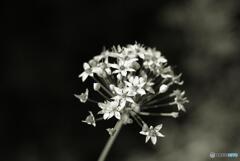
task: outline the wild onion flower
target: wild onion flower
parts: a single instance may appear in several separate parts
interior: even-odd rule
[[[79,76],[83,82],[87,79],[92,78],[94,82],[93,86],[93,91],[97,92],[103,98],[100,100],[94,100],[89,98],[90,93],[87,88],[84,93],[75,96],[83,103],[88,102],[95,103],[95,107],[99,110],[95,117],[90,110],[90,114],[83,122],[91,125],[96,126],[96,122],[101,120],[116,119],[116,123],[115,127],[106,129],[111,136],[110,139],[100,157],[99,160],[104,160],[109,149],[109,144],[112,144],[122,125],[130,124],[136,122],[141,128],[140,134],[147,136],[145,142],[147,142],[151,138],[152,143],[156,145],[157,137],[165,137],[160,131],[162,127],[162,124],[157,125],[156,127],[150,126],[144,121],[143,117],[151,116],[168,117],[177,118],[180,111],[186,111],[184,105],[184,104],[189,102],[185,96],[185,92],[177,88],[182,85],[181,74],[175,74],[171,66],[167,64],[167,60],[161,53],[155,49],[145,47],[136,43],[125,47],[116,46],[109,50],[104,50],[101,54],[96,56],[88,62],[83,63],[84,71]],[[161,112],[161,110],[166,111],[170,112]]]
[[[157,137],[164,137],[164,135],[159,132],[161,130],[162,126],[162,124],[160,124],[153,128],[153,125],[152,127],[151,125],[149,129],[147,125],[143,125],[142,132],[141,130],[140,134],[145,135],[146,135],[146,137],[145,142],[147,143],[151,137],[151,140],[154,145],[155,143],[156,145],[157,139]]]

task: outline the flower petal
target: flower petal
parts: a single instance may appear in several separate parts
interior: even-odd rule
[[[120,104],[120,108],[121,108],[125,107],[126,103],[126,100],[125,99],[121,99]]]
[[[126,77],[127,73],[127,71],[126,70],[122,70],[121,73],[122,75]]]
[[[83,65],[84,70],[86,70],[90,68],[90,65],[89,64],[85,62]]]
[[[108,119],[109,115],[109,113],[104,113],[103,118],[104,120]]]
[[[83,82],[87,79],[88,75],[85,71],[82,76],[82,82]]]
[[[110,103],[110,107],[113,109],[117,107],[119,103],[120,102],[116,100],[111,102]]]
[[[119,121],[121,118],[120,112],[116,111],[115,111],[114,115]]]
[[[156,131],[160,131],[163,125],[164,124],[159,124],[161,125],[157,125],[154,129]]]
[[[112,110],[109,114],[108,119],[112,118],[114,116],[114,112]]]
[[[121,72],[119,71],[121,70],[116,70],[111,73],[115,74]]]
[[[134,100],[130,97],[126,97],[126,100],[129,102],[134,103]]]
[[[147,135],[145,140],[145,144],[146,143],[149,141],[150,137],[151,136]]]
[[[148,132],[144,131],[141,131],[140,134],[144,135],[148,135]]]
[[[123,90],[117,87],[114,87],[115,92],[119,95],[122,95],[123,92],[121,91]]]
[[[152,143],[155,145],[157,141],[157,137],[156,136],[152,136],[151,139]]]
[[[145,95],[146,93],[144,89],[138,89],[137,92],[138,93],[141,95]]]
[[[109,64],[110,67],[117,69],[119,69],[119,65],[115,64]]]
[[[156,135],[159,137],[164,137],[166,136],[161,133],[157,131],[156,130]]]

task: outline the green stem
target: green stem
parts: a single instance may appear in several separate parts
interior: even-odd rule
[[[106,157],[110,150],[112,145],[113,145],[114,142],[120,131],[123,124],[123,121],[121,120],[119,120],[116,124],[114,128],[116,131],[112,134],[114,135],[111,135],[104,148],[99,158],[98,157],[98,161],[105,161]]]

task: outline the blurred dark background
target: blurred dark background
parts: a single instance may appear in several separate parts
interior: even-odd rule
[[[239,107],[240,103],[240,53],[239,39],[240,33],[240,2],[236,0],[186,0],[182,1],[174,0],[140,0],[99,1],[88,0],[71,1],[58,0],[24,1],[3,1],[2,36],[4,45],[1,61],[1,94],[0,131],[1,161],[87,161],[96,160],[102,149],[108,137],[105,128],[112,127],[114,122],[100,123],[95,129],[80,122],[88,115],[88,110],[94,108],[92,104],[81,104],[72,94],[83,92],[88,84],[82,84],[78,76],[83,71],[82,67],[83,63],[102,51],[103,47],[109,48],[113,45],[124,45],[136,42],[159,49],[168,59],[170,64],[175,66],[177,72],[182,72],[185,81],[184,88],[191,103],[187,105],[188,112],[177,119],[149,120],[153,125],[160,122],[164,123],[163,132],[167,137],[160,139],[156,146],[144,143],[144,137],[140,135],[136,124],[126,127],[122,130],[111,151],[108,160],[121,161],[201,161],[210,160],[209,152],[236,152],[240,153],[240,111]],[[218,160],[229,160],[226,158],[218,158]]]

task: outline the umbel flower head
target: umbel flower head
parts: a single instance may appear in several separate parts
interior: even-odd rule
[[[189,102],[185,96],[185,91],[180,90],[178,87],[182,85],[181,74],[176,75],[170,65],[168,65],[167,60],[161,53],[155,49],[145,47],[136,43],[125,47],[116,46],[109,50],[104,50],[101,54],[94,57],[88,62],[84,62],[83,67],[84,71],[79,76],[83,82],[89,79],[93,79],[94,81],[92,88],[91,86],[93,92],[97,92],[103,98],[100,100],[94,100],[89,98],[90,93],[87,88],[85,92],[79,95],[74,95],[83,103],[88,102],[95,103],[95,107],[99,110],[95,116],[90,110],[89,114],[83,122],[96,127],[96,121],[113,119],[122,120],[126,125],[135,122],[142,128],[139,133],[146,136],[145,142],[150,140],[155,145],[157,141],[157,137],[165,137],[160,131],[163,125],[149,126],[143,119],[143,117],[151,117],[155,116],[162,117],[170,117],[177,118],[180,111],[186,111],[184,104]],[[107,128],[108,134],[113,134],[115,130],[114,128]],[[169,111],[167,112],[160,112],[162,111]]]

